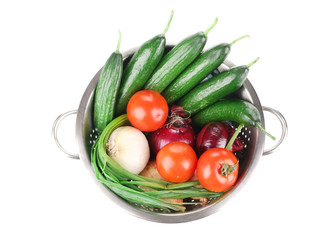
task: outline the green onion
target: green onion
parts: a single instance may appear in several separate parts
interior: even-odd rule
[[[210,191],[204,192],[195,190],[191,190],[185,189],[187,190],[170,190],[156,191],[152,191],[146,192],[147,195],[156,197],[160,198],[171,199],[181,199],[188,198],[196,196],[197,197],[220,197],[224,194],[223,193],[213,192],[208,192]]]
[[[104,184],[106,187],[126,201],[148,207],[160,209],[165,212],[178,211],[185,211],[184,203],[176,203],[167,201],[163,199],[182,199],[192,197],[221,197],[224,193],[211,192],[205,189],[194,187],[200,183],[197,181],[192,181],[181,183],[172,183],[167,181],[155,179],[134,174],[124,169],[107,154],[106,144],[112,132],[117,128],[129,123],[126,113],[111,121],[106,127],[93,145],[91,151],[91,166],[98,181]],[[138,186],[145,186],[150,188],[149,192],[143,190]],[[193,205],[198,203],[189,203]]]
[[[183,210],[186,208],[178,204],[174,204],[164,200],[158,199],[160,198],[150,196],[142,192],[137,191],[120,184],[114,183],[110,181],[104,180],[101,181],[104,184],[111,190],[115,193],[120,196],[124,199],[137,204],[144,205],[151,207],[156,207],[169,212],[168,208],[176,211]]]

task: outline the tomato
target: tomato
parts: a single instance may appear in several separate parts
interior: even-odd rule
[[[184,182],[190,179],[193,175],[196,168],[197,162],[197,156],[195,152],[191,146],[183,142],[171,142],[160,149],[157,155],[156,160],[156,166],[159,173],[166,181],[177,183]]]
[[[128,103],[127,108],[127,115],[130,122],[134,127],[142,131],[147,132],[151,132],[156,130],[163,126],[167,118],[169,110],[168,105],[166,101],[163,96],[156,92],[151,90],[142,90],[135,93],[131,98]]]
[[[235,183],[238,177],[239,166],[238,161],[234,154],[230,151],[224,148],[213,148],[204,152],[200,157],[198,161],[197,170],[197,176],[200,183],[203,187],[210,191],[219,192],[225,191],[232,187]]]

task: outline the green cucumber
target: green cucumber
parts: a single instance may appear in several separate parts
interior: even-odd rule
[[[176,105],[183,107],[184,110],[188,112],[192,115],[213,104],[222,98],[234,92],[240,88],[243,84],[247,77],[249,71],[249,67],[253,64],[259,60],[259,58],[252,62],[248,65],[237,66],[225,71],[192,89],[189,93],[179,100]]]
[[[152,90],[161,93],[183,70],[197,58],[203,49],[207,40],[207,35],[212,28],[216,25],[218,19],[216,18],[213,24],[204,32],[199,32],[195,34],[188,37],[179,43],[163,57],[162,61],[159,64],[148,81],[147,81],[143,89]]]
[[[213,47],[202,54],[181,73],[162,93],[168,104],[173,103],[179,99],[191,90],[215,69],[220,65],[221,65],[228,55],[230,53],[231,47],[234,44],[238,41],[244,38],[250,36],[246,35],[237,39],[230,43],[223,43]]]
[[[131,59],[124,70],[122,79],[121,86],[118,93],[118,100],[116,106],[116,117],[126,112],[126,109],[128,102],[134,93],[140,90],[148,79],[162,58],[163,56],[166,44],[166,40],[165,35],[169,28],[174,13],[172,10],[171,16],[167,25],[163,33],[154,37],[146,42],[140,46]]]
[[[261,125],[262,123],[261,117],[259,112],[257,108],[253,104],[249,102],[244,100],[231,98],[231,99],[222,100],[206,108],[195,115],[192,119],[193,124],[199,127],[202,127],[211,122],[224,121],[232,121],[247,126],[257,127],[265,134],[275,140],[275,137],[274,137],[263,129]]]
[[[114,114],[117,96],[122,76],[123,70],[123,59],[122,55],[119,51],[120,44],[121,40],[121,35],[119,31],[119,39],[116,51],[112,53],[106,62],[101,71],[100,77],[96,87],[94,101],[94,108],[93,117],[95,128],[101,133],[108,123],[114,118]]]
[[[260,114],[258,110],[254,105],[249,102],[239,99],[230,98],[225,100],[219,101],[209,106],[198,113],[192,118],[192,122],[197,126],[202,127],[207,124],[212,122],[223,121],[233,121],[246,126],[250,126],[254,127],[258,124],[261,124],[261,118]]]

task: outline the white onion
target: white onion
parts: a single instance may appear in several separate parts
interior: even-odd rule
[[[148,142],[144,134],[139,130],[133,127],[129,126],[123,126],[114,130],[111,135],[106,145],[109,154],[111,158],[117,162],[121,166],[132,173],[139,174],[145,167],[149,160],[150,156],[150,150]]]

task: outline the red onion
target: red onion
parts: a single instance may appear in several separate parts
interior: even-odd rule
[[[213,148],[225,148],[231,138],[235,132],[233,128],[229,125],[218,122],[214,122],[208,124],[204,127],[203,128],[198,135],[196,141],[196,145],[198,154],[200,155],[207,150]],[[244,142],[238,137],[233,144],[230,150],[230,151],[234,153],[243,149],[244,145]]]
[[[190,126],[191,118],[185,117],[185,113],[182,107],[172,106],[171,109],[171,114],[168,118],[164,126],[157,130],[153,132],[149,135],[149,141],[151,152],[156,156],[159,150],[167,144],[173,142],[184,142],[188,144],[193,148],[195,144],[195,133],[191,125]]]

